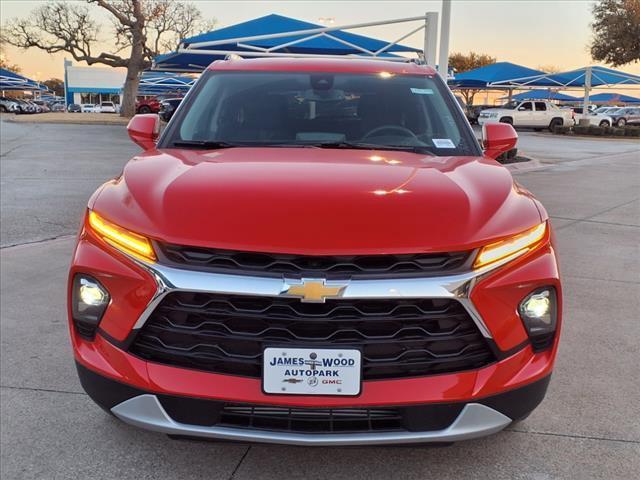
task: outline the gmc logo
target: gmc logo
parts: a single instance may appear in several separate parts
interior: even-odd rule
[[[322,382],[322,384],[327,385],[332,384],[337,385],[342,384],[342,380],[338,379],[323,379]]]

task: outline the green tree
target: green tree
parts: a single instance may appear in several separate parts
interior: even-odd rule
[[[67,52],[77,61],[91,65],[100,64],[127,69],[121,112],[121,116],[132,116],[135,112],[135,101],[138,88],[140,72],[151,65],[151,60],[160,53],[177,47],[180,39],[212,28],[212,23],[204,21],[198,8],[192,3],[169,0],[84,0],[93,8],[100,8],[109,13],[111,21],[111,49],[99,53],[95,51],[101,38],[101,27],[92,16],[90,8],[77,2],[52,1],[35,8],[26,19],[10,19],[2,28],[2,41],[24,49],[35,48],[51,53]]]
[[[5,51],[1,44],[0,45],[0,68],[6,69],[11,71],[15,73],[19,73],[21,72],[21,68],[16,64],[12,64],[9,60],[5,53]]]
[[[62,79],[52,78],[45,81],[41,83],[46,86],[49,90],[53,91],[55,95],[60,96],[64,96],[64,83]]]
[[[496,58],[486,54],[480,54],[473,52],[467,54],[459,53],[453,53],[449,55],[449,66],[453,68],[456,73],[460,73],[477,68],[496,63]]]
[[[490,56],[490,55],[471,52],[467,54],[459,53],[452,53],[449,57],[449,66],[453,68],[455,73],[460,73],[496,63],[496,58]],[[473,105],[474,97],[481,90],[475,89],[459,89],[458,91],[463,97],[467,105]]]
[[[602,61],[615,67],[640,61],[640,0],[600,0],[593,8],[594,21],[591,25],[593,37],[590,49],[592,58],[597,61]]]

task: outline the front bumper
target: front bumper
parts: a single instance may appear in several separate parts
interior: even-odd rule
[[[208,425],[207,415],[198,417],[197,411],[214,411],[223,407],[226,403],[185,397],[176,397],[142,391],[101,376],[78,364],[78,371],[83,387],[96,403],[123,421],[134,426],[166,434],[217,440],[313,446],[330,446],[435,443],[444,443],[471,439],[493,434],[503,429],[513,421],[524,417],[540,403],[545,395],[549,380],[548,376],[524,387],[501,394],[465,403],[441,404],[411,407],[413,419],[423,407],[422,416],[435,416],[436,412],[430,409],[437,408],[437,415],[444,417],[450,416],[454,420],[441,428],[415,430],[416,424],[407,423],[407,428],[386,431],[350,432],[324,432],[312,433],[245,427],[230,427],[223,424]]]
[[[126,422],[153,430],[172,434],[232,440],[309,445],[334,445],[433,442],[447,442],[478,437],[496,432],[533,410],[542,399],[552,370],[558,345],[561,305],[561,289],[554,248],[550,243],[479,278],[458,278],[462,283],[447,283],[447,288],[436,288],[438,280],[399,282],[398,295],[419,295],[466,300],[480,331],[487,336],[499,353],[497,361],[482,368],[434,375],[364,381],[359,397],[270,395],[262,392],[260,378],[215,373],[145,361],[129,352],[128,341],[155,302],[159,301],[166,289],[206,289],[231,294],[245,292],[247,288],[263,288],[263,295],[277,295],[281,287],[269,281],[256,280],[255,285],[222,283],[214,274],[205,277],[157,268],[153,271],[102,244],[90,235],[82,234],[77,245],[70,273],[70,281],[76,273],[91,274],[107,288],[113,300],[102,320],[96,337],[92,340],[80,337],[70,321],[71,337],[84,388],[98,404]],[[398,406],[458,405],[459,409],[447,424],[436,429],[357,433],[312,433],[257,431],[179,421],[163,407],[162,400],[167,397],[213,402],[233,402],[241,404],[301,408],[360,408]],[[558,293],[558,330],[551,348],[538,353],[533,351],[516,309],[517,304],[531,291],[545,285],[554,286]],[[345,291],[345,296],[388,295],[370,289],[377,285],[354,282]],[[110,385],[97,393],[85,379],[86,372]],[[491,399],[503,397],[511,400],[497,405]],[[517,404],[518,408],[504,407],[505,403]],[[121,390],[123,385],[126,395],[112,393]]]

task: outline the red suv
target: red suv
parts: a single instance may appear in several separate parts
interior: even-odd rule
[[[559,342],[562,295],[553,235],[546,210],[494,158],[515,146],[517,136],[510,124],[485,125],[482,149],[451,92],[432,68],[415,64],[355,59],[284,59],[216,61],[206,70],[160,137],[157,115],[138,115],[128,125],[129,136],[145,150],[130,161],[120,176],[104,184],[90,199],[69,272],[69,320],[74,353],[82,385],[97,404],[129,424],[177,436],[305,445],[401,444],[457,441],[494,433],[527,416],[544,398]]]
[[[161,107],[161,103],[159,99],[155,97],[143,99],[136,101],[136,113],[139,114],[158,113]]]

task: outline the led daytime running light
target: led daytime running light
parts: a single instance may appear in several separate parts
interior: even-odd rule
[[[107,243],[124,252],[132,255],[145,261],[150,261],[155,262],[156,256],[149,239],[143,236],[127,230],[106,220],[93,211],[89,211],[89,224],[93,230],[103,238]]]
[[[528,251],[545,237],[548,223],[544,222],[531,229],[504,240],[487,245],[481,248],[474,263],[474,268],[479,268],[509,257],[514,257],[525,253]]]

